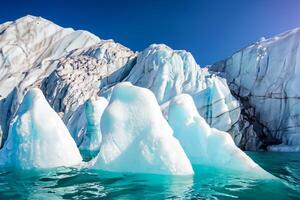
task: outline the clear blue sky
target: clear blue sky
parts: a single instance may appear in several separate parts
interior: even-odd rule
[[[190,51],[200,65],[204,65],[209,64],[224,58],[232,54],[232,53],[264,36],[268,37],[296,27],[300,27],[300,0],[180,0],[138,0],[103,0],[93,1],[81,0],[80,2],[75,0],[71,1],[37,1],[29,0],[17,1],[7,0],[1,2],[0,13],[0,23],[10,20],[14,20],[27,14],[41,16],[50,20],[64,27],[69,27],[87,30],[95,34],[104,39],[112,39],[136,51],[140,51],[153,43],[164,43],[175,49],[184,49]]]

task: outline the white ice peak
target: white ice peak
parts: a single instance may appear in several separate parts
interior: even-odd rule
[[[189,175],[193,174],[193,170],[189,161],[184,151],[177,140],[173,136],[173,132],[162,114],[159,106],[152,92],[147,89],[134,86],[129,83],[123,82],[114,87],[110,101],[102,116],[101,123],[101,131],[103,135],[103,141],[95,168],[111,171],[120,172],[152,173],[157,174]]]
[[[64,166],[73,166],[79,164],[82,160],[81,156],[75,142],[63,122],[54,110],[49,105],[42,92],[38,89],[31,89],[26,95],[17,113],[10,126],[9,136],[4,146],[0,151],[0,165],[3,165],[22,169],[45,168],[50,168]]]

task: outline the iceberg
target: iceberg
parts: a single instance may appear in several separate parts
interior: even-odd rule
[[[229,134],[210,127],[205,120],[205,119],[200,116],[198,112],[191,96],[187,94],[182,94],[173,98],[169,101],[162,105],[163,112],[174,132],[174,136],[178,139],[190,160],[194,164],[198,164],[215,168],[219,168],[227,170],[232,170],[250,173],[268,174],[253,161],[242,151],[237,147]]]
[[[271,104],[283,109],[279,111],[265,105],[263,100],[261,105],[254,104],[252,100],[255,96],[243,96],[244,86],[235,87],[232,81],[245,81],[239,76],[229,79],[226,70],[209,71],[218,68],[216,64],[209,68],[201,68],[189,52],[174,50],[165,45],[154,44],[138,54],[111,40],[102,40],[89,32],[64,28],[40,17],[26,16],[15,21],[0,24],[0,165],[24,169],[47,168],[78,165],[87,166],[94,164],[95,169],[117,172],[128,172],[158,174],[185,175],[194,174],[191,163],[244,171],[253,170],[259,174],[262,170],[253,161],[234,145],[229,133],[237,144],[252,143],[247,141],[248,133],[254,133],[251,128],[241,130],[247,132],[242,137],[239,125],[245,122],[247,112],[265,112],[267,108],[271,110],[271,116],[279,115],[282,120],[279,124],[284,124],[284,117],[288,113],[297,115],[297,103],[288,98],[288,108],[284,109],[276,104]],[[268,146],[272,150],[281,148],[285,152],[286,146],[293,145],[296,150],[300,140],[296,132],[289,132],[294,134],[286,134],[274,137],[286,142],[280,146]],[[272,132],[273,122],[264,123],[265,115],[250,114],[249,122],[255,130],[263,124],[263,134],[268,129]],[[99,153],[91,162],[83,163],[79,150]],[[267,81],[257,87],[258,95],[274,76],[269,76]],[[295,82],[287,89],[290,98],[295,88]],[[287,123],[296,127],[297,122],[289,118]],[[259,69],[257,73],[268,74],[268,69],[263,69],[264,73]],[[268,39],[259,43],[268,46]],[[277,97],[272,102],[278,100],[275,88],[272,94]],[[235,96],[241,101],[243,110],[241,115],[241,105]],[[249,63],[246,74],[252,69]],[[269,49],[281,50],[269,45]],[[265,65],[267,61],[261,61],[259,65]],[[289,70],[288,74],[292,76],[291,82],[295,79]],[[258,123],[253,123],[252,118],[257,119]],[[242,61],[236,58],[233,63]],[[290,37],[288,33],[282,40]],[[286,58],[292,57],[287,53]],[[298,35],[297,31],[292,34]]]
[[[41,90],[37,89],[30,89],[27,93],[18,110],[16,116],[12,121],[9,131],[9,136],[4,146],[0,151],[0,165],[8,167],[13,167],[19,169],[30,169],[51,168],[65,166],[73,166],[81,163],[82,158],[76,145],[68,130],[56,112],[50,107]]]
[[[194,100],[197,108],[200,113],[211,126],[231,133],[234,139],[239,142],[241,136],[238,130],[237,122],[238,122],[240,115],[240,107],[239,103],[231,94],[225,79],[219,77],[212,73],[208,72],[207,68],[201,68],[196,62],[190,53],[182,50],[173,50],[168,46],[161,44],[154,44],[138,54],[136,63],[133,67],[125,81],[128,81],[138,86],[148,88],[154,93],[159,104],[162,104],[179,94],[186,93],[190,94]]]
[[[28,15],[15,21],[5,23],[0,25],[0,48],[3,53],[0,57],[0,108],[1,112],[0,123],[0,149],[8,136],[9,125],[26,92],[32,88],[39,87],[43,92],[50,105],[61,117],[78,146],[82,143],[86,135],[85,102],[110,89],[119,82],[128,81],[138,86],[149,88],[155,95],[160,104],[181,93],[190,93],[195,100],[198,110],[211,126],[231,133],[235,140],[239,141],[240,135],[237,131],[237,121],[240,113],[239,104],[231,95],[225,80],[208,72],[207,69],[201,69],[197,64],[191,54],[185,51],[176,51],[164,45],[153,45],[139,53],[134,53],[129,49],[111,40],[102,40],[87,31],[79,31],[68,28],[63,28],[45,19]]]
[[[239,145],[244,149],[249,150],[267,149],[273,151],[288,151],[289,147],[291,152],[300,149],[300,105],[299,101],[300,97],[299,83],[300,71],[300,52],[299,48],[300,34],[300,29],[297,28],[268,39],[263,39],[237,52],[228,58],[211,66],[210,70],[218,72],[225,77],[232,92],[238,98],[242,106],[241,125],[241,130],[243,137]]]
[[[109,103],[102,116],[101,121],[102,142],[99,154],[94,168],[104,170],[118,172],[128,172],[158,174],[181,175],[190,175],[194,173],[190,162],[177,139],[173,135],[173,131],[164,118],[155,97],[151,91],[147,89],[134,86],[132,84],[124,82],[116,85],[113,89]]]

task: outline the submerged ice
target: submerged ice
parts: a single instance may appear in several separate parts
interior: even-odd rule
[[[24,169],[45,168],[50,168],[64,166],[73,166],[79,164],[82,159],[78,149],[74,141],[63,122],[54,110],[49,105],[42,92],[38,89],[31,89],[26,95],[17,112],[16,116],[10,125],[9,136],[4,146],[0,151],[0,165]]]

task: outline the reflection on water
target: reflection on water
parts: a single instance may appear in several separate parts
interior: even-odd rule
[[[213,170],[199,166],[194,166],[197,175],[184,177],[172,176],[121,174],[90,170],[81,170],[61,168],[56,170],[34,171],[18,173],[12,171],[8,169],[0,171],[0,199],[98,199],[102,197],[108,199],[195,199],[273,199],[300,199],[299,187],[300,183],[300,154],[260,153],[248,153],[252,158],[268,171],[281,179],[275,180],[265,180],[251,179],[246,175],[242,176],[237,174],[223,172],[219,170]]]

